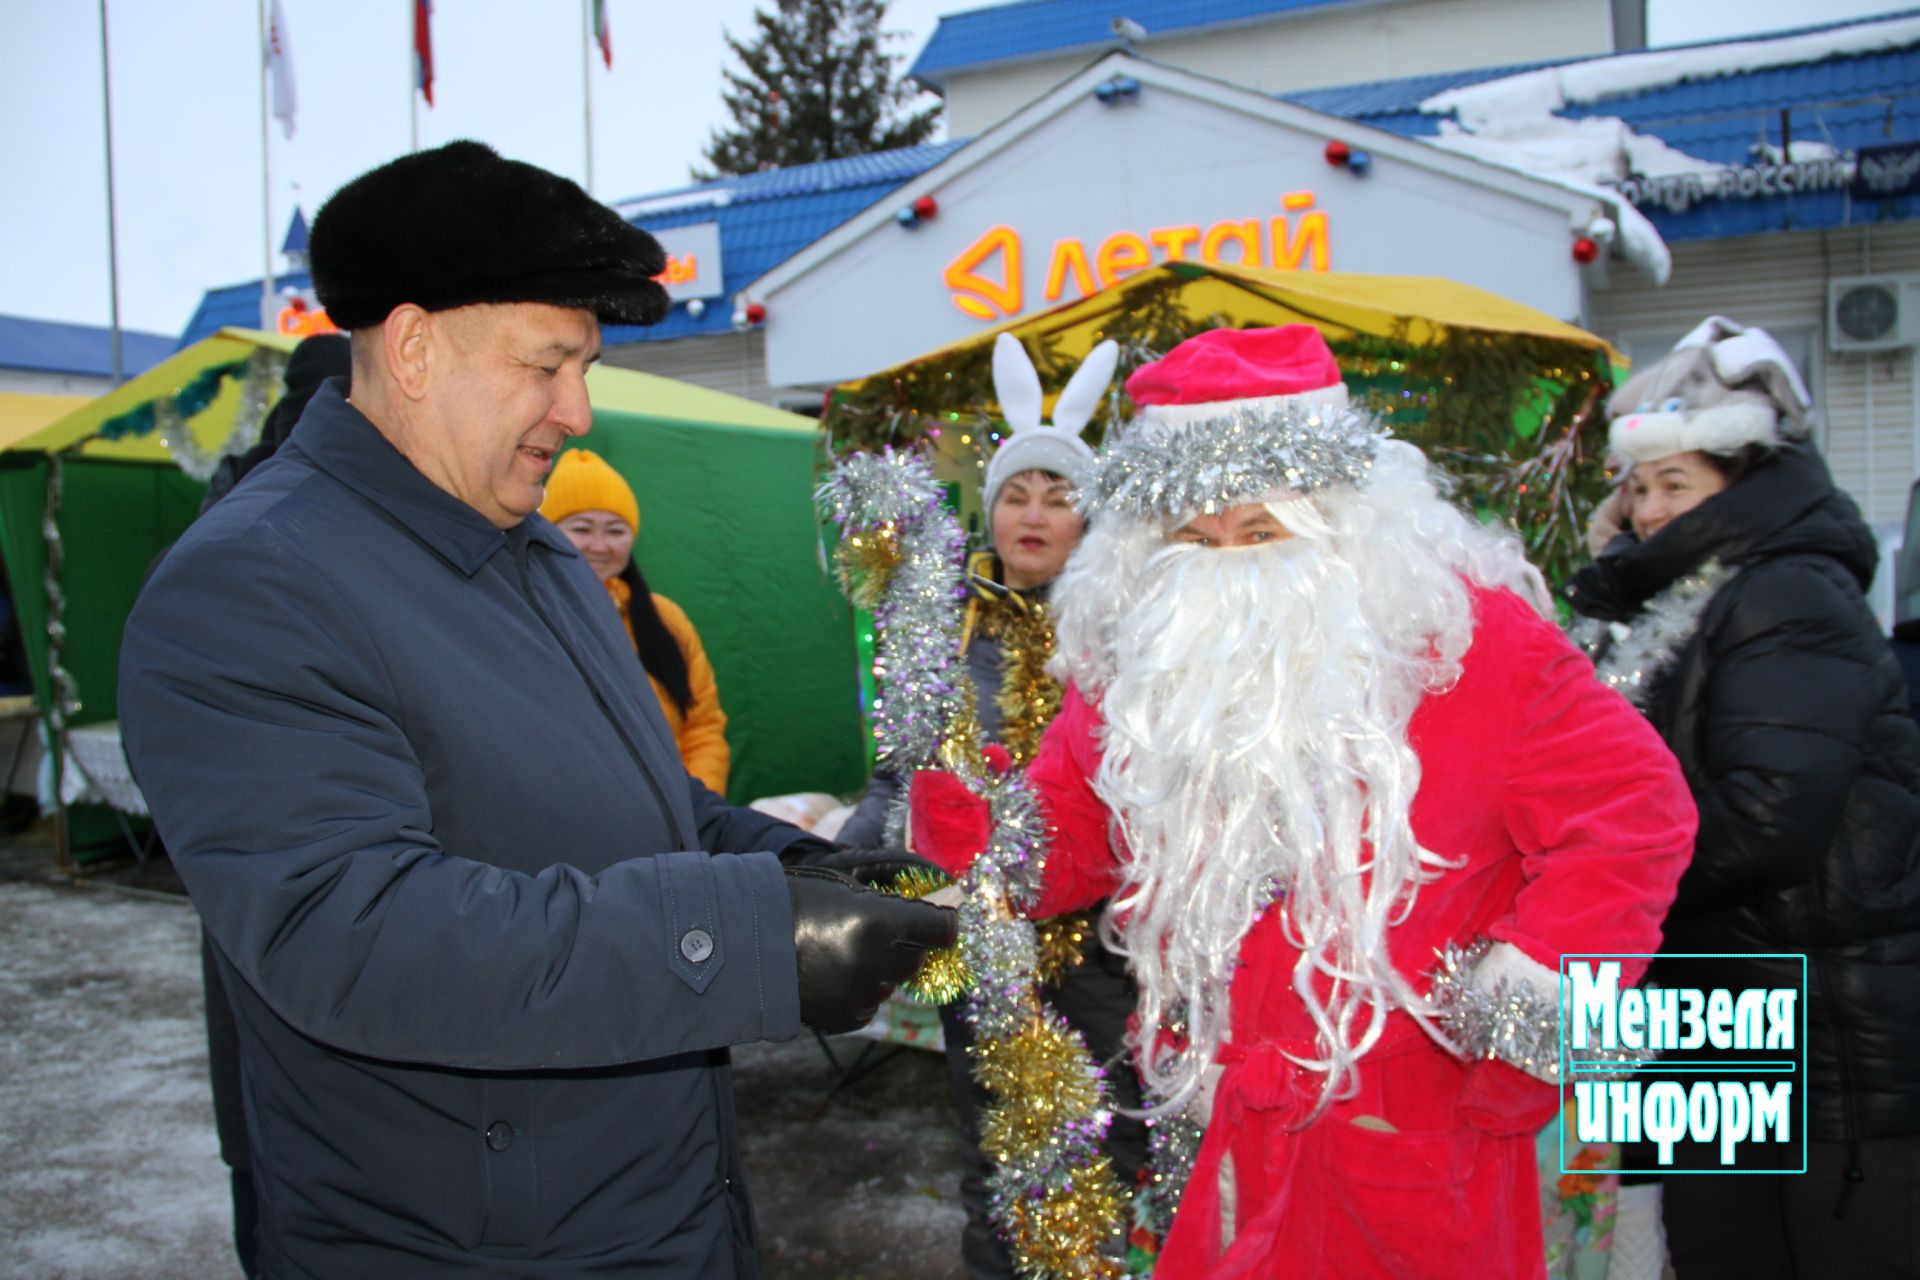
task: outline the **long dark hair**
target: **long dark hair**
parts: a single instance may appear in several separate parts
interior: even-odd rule
[[[617,576],[628,584],[630,591],[628,611],[639,657],[646,672],[664,686],[682,715],[686,714],[693,701],[686,656],[660,616],[646,582],[633,560],[629,559],[627,565]]]

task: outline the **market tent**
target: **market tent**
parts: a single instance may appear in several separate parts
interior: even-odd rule
[[[856,693],[845,674],[852,661],[851,618],[821,563],[811,494],[817,437],[814,421],[720,393],[625,369],[596,368],[588,377],[596,411],[589,443],[633,483],[644,515],[636,553],[653,587],[682,603],[702,633],[730,719],[733,799],[794,790],[846,791],[858,786],[865,771]],[[0,451],[0,544],[16,595],[38,706],[68,728],[114,719],[120,632],[153,559],[194,519],[205,486],[186,472],[210,462],[247,420],[256,428],[293,339],[226,328]],[[115,831],[111,818],[79,811],[71,835],[76,847]]]
[[[991,351],[998,334],[1011,332],[1028,348],[1047,392],[1047,407],[1087,351],[1104,338],[1117,339],[1123,352],[1107,414],[1091,430],[1123,418],[1126,407],[1118,388],[1128,372],[1202,329],[1310,323],[1325,334],[1351,391],[1382,416],[1394,432],[1415,442],[1467,480],[1468,499],[1520,527],[1537,562],[1559,573],[1577,552],[1583,507],[1602,483],[1599,405],[1625,361],[1601,338],[1524,305],[1446,278],[1270,270],[1177,260],[1156,265],[1079,299],[990,327],[902,364],[841,385],[832,392],[825,421],[837,445],[867,448],[937,437],[943,476],[958,483],[981,470],[999,431],[991,380]]]
[[[1113,329],[1117,317],[1172,286],[1180,310],[1194,317],[1222,317],[1237,329],[1307,322],[1320,327],[1330,341],[1362,335],[1393,338],[1421,348],[1440,344],[1450,333],[1467,332],[1536,338],[1619,358],[1601,338],[1537,310],[1470,285],[1444,278],[1269,270],[1222,263],[1175,261],[1158,265],[1085,297],[990,327],[886,371],[842,385],[839,390],[853,395],[917,369],[948,364],[989,348],[1004,331],[1077,361]]]
[[[78,395],[0,392],[0,450],[12,447],[15,442],[35,433],[48,424],[85,404],[90,397]]]

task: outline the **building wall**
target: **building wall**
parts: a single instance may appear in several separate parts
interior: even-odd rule
[[[773,388],[766,379],[765,340],[763,331],[753,330],[743,333],[733,332],[662,341],[640,341],[607,348],[603,358],[607,365],[668,377],[758,402],[808,413],[818,407],[818,392]]]
[[[112,389],[113,383],[109,377],[14,368],[0,368],[0,392],[36,395],[60,395],[93,398]]]
[[[1661,289],[1622,277],[1594,295],[1594,328],[1638,361],[1658,357],[1698,321],[1714,313],[1769,329],[1801,364],[1818,413],[1818,439],[1840,486],[1853,496],[1889,551],[1900,543],[1910,488],[1920,472],[1920,397],[1916,397],[1913,351],[1861,353],[1829,351],[1826,339],[1827,282],[1838,277],[1920,271],[1920,223],[1898,222],[1837,229],[1675,243],[1673,279]],[[1875,604],[1885,610],[1889,585],[1884,561],[1881,582],[1876,585]]]
[[[1353,4],[1275,17],[1192,35],[1144,39],[1136,48],[1145,57],[1265,92],[1277,93],[1446,71],[1555,59],[1613,51],[1610,0],[1404,0],[1395,3]],[[949,137],[973,137],[1077,73],[1106,50],[1081,50],[1070,54],[948,76],[945,94]]]

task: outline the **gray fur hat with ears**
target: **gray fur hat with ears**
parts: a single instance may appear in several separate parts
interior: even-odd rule
[[[1019,340],[1004,332],[996,340],[993,358],[993,377],[997,397],[1010,433],[989,462],[984,487],[984,510],[991,512],[1002,485],[1013,476],[1035,469],[1058,474],[1080,489],[1094,461],[1094,453],[1079,434],[1095,412],[1116,368],[1119,350],[1113,339],[1098,344],[1076,370],[1056,401],[1052,425],[1042,423],[1042,390],[1038,375]]]
[[[1610,451],[1632,464],[1690,452],[1732,454],[1752,444],[1774,446],[1806,438],[1811,397],[1788,355],[1764,329],[1744,327],[1722,316],[1710,316],[1680,341],[1671,353],[1633,375],[1609,400]]]

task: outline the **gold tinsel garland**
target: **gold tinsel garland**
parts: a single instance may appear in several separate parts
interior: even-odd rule
[[[1062,687],[1045,670],[1055,651],[1054,627],[1045,603],[1012,592],[1004,598],[980,602],[980,633],[999,642],[1003,659],[1002,681],[996,702],[1003,719],[1000,739],[1017,767],[1032,761],[1045,729],[1061,707]]]
[[[1105,1080],[1078,1034],[1048,1007],[1041,993],[1042,954],[1064,964],[1066,945],[1085,934],[1085,920],[1056,922],[1047,941],[1013,907],[1035,899],[1046,827],[1022,772],[997,775],[986,766],[969,688],[946,675],[952,648],[944,627],[945,594],[926,573],[929,541],[951,523],[929,498],[931,470],[923,461],[894,454],[843,459],[821,488],[822,504],[832,507],[845,532],[836,558],[849,594],[876,607],[876,622],[893,624],[884,728],[905,762],[925,764],[929,755],[989,804],[989,842],[964,881],[961,943],[974,988],[967,1015],[976,1032],[975,1048],[1000,1086],[982,1121],[999,1167],[990,1181],[990,1197],[1022,1275],[1080,1280],[1120,1280],[1128,1268],[1113,1252],[1125,1239],[1125,1199],[1099,1146],[1111,1115]],[[1020,668],[1043,675],[1031,634],[1024,633],[1010,646],[1027,654]],[[957,973],[937,956],[935,981],[953,986]],[[878,510],[907,512],[897,523],[873,518]],[[927,893],[938,877],[904,887]]]

